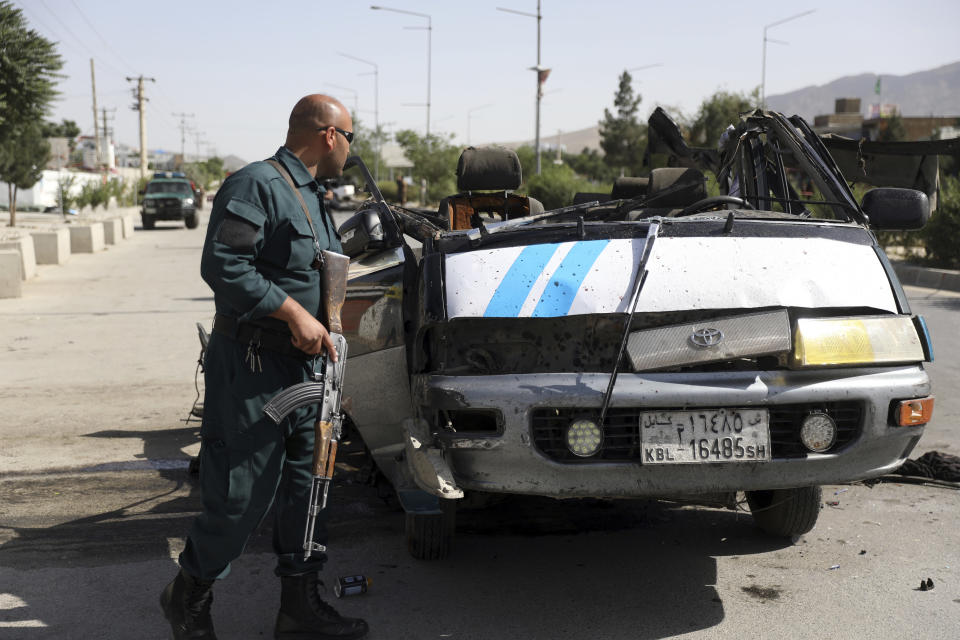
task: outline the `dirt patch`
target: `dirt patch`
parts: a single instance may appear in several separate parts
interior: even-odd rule
[[[763,587],[754,584],[748,587],[741,587],[742,591],[761,601],[769,601],[779,599],[782,592],[778,587]]]

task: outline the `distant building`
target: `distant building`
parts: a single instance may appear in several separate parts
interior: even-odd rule
[[[835,113],[815,116],[813,129],[816,133],[821,135],[829,133],[846,137],[857,138],[861,136],[862,125],[864,120],[860,110],[861,106],[861,98],[837,98],[835,102]]]
[[[835,113],[815,116],[813,129],[818,135],[833,134],[855,139],[864,138],[868,140],[877,140],[885,129],[890,117],[899,113],[898,104],[869,104],[869,117],[865,119],[861,112],[861,102],[859,98],[838,98],[835,102]],[[956,133],[960,127],[960,116],[901,116],[899,116],[905,130],[907,140],[928,140],[938,134],[942,138],[957,137]]]
[[[960,116],[943,116],[939,117],[931,116],[924,117],[900,116],[906,135],[906,140],[931,140],[939,131],[942,138],[954,137],[942,134],[942,129],[946,127],[953,127],[960,123]],[[861,136],[869,140],[878,140],[881,133],[886,128],[889,118],[876,118],[863,121]]]

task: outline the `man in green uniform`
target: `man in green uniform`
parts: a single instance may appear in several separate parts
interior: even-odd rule
[[[324,190],[317,179],[340,177],[353,136],[351,116],[341,103],[323,94],[302,97],[292,110],[285,145],[269,160],[251,164],[226,179],[214,200],[201,261],[201,275],[214,292],[216,315],[205,357],[205,403],[201,430],[200,475],[203,513],[195,519],[179,561],[182,570],[161,594],[161,605],[177,639],[216,639],[210,613],[213,581],[223,578],[270,507],[275,502],[273,542],[281,585],[281,604],[275,627],[275,638],[358,639],[368,631],[364,620],[343,617],[320,599],[318,573],[326,557],[317,553],[304,562],[302,545],[310,488],[316,406],[300,408],[278,426],[263,414],[263,405],[281,390],[311,378],[315,356],[327,350],[335,360],[335,348],[326,328],[317,320],[320,304],[319,251],[343,251],[331,217],[323,205]],[[320,514],[316,541],[324,545],[327,532]]]

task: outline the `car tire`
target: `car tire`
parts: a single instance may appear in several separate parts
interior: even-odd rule
[[[747,500],[756,525],[770,535],[781,537],[794,537],[809,532],[816,524],[821,506],[822,494],[821,486],[799,488],[753,491],[746,492]]]
[[[186,228],[191,229],[197,228],[199,224],[198,214],[194,213],[189,215],[185,216],[185,224]]]
[[[143,229],[147,230],[151,230],[155,228],[155,220],[151,217],[146,215],[142,215],[142,223]]]
[[[456,500],[440,499],[441,514],[426,514],[406,513],[406,534],[408,551],[415,558],[421,560],[442,560],[449,556],[451,550],[455,531],[456,509]]]

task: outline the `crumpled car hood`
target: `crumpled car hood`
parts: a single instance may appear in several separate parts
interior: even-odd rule
[[[648,266],[649,274],[638,302],[637,312],[780,307],[822,308],[831,307],[866,307],[897,314],[897,303],[882,263],[871,246],[823,238],[797,237],[660,237],[655,242]],[[484,249],[445,256],[447,318],[492,317],[517,318],[627,312],[630,293],[645,238],[592,240]]]

